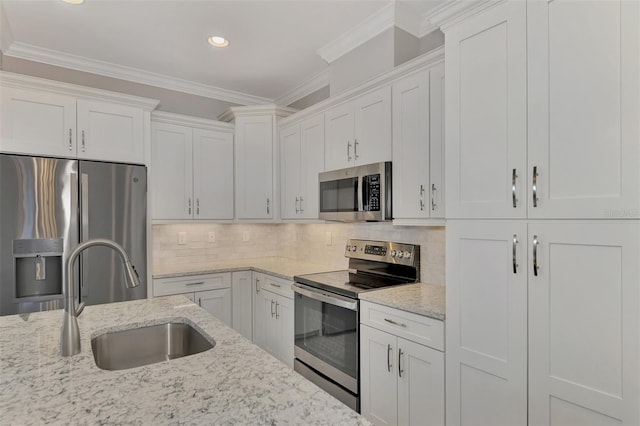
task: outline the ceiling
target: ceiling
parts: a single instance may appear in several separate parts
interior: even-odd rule
[[[248,102],[269,101],[279,98],[327,71],[328,65],[317,52],[383,9],[396,6],[392,0],[252,0],[217,1],[211,0],[87,0],[81,5],[71,5],[59,0],[2,0],[3,17],[2,50],[5,55],[18,57],[160,86],[184,86],[188,92],[200,92],[211,97],[242,99],[245,94]],[[442,2],[438,0],[410,0],[401,2],[418,16]],[[227,49],[216,48],[206,43],[210,35],[223,35],[231,41]]]

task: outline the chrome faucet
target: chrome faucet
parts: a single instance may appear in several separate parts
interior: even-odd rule
[[[61,338],[61,356],[65,357],[74,355],[79,353],[81,348],[80,343],[80,336],[77,318],[82,312],[86,305],[82,301],[76,309],[75,305],[73,264],[81,252],[90,247],[95,246],[105,246],[111,248],[119,254],[122,260],[125,269],[126,285],[127,288],[133,288],[140,285],[140,280],[137,273],[133,267],[129,257],[123,247],[113,241],[106,239],[93,239],[81,243],[75,248],[69,256],[65,264],[63,277],[64,283],[65,307]]]

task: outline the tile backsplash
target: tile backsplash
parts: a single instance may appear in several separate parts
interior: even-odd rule
[[[386,223],[338,223],[316,224],[215,224],[185,223],[175,224],[153,225],[153,264],[166,264],[205,263],[209,261],[238,258],[271,257],[276,256],[328,265],[337,269],[347,268],[348,261],[344,256],[345,241],[350,238],[390,241],[417,244],[421,245],[421,281],[439,285],[445,285],[445,227],[410,227],[396,226]],[[186,234],[185,244],[178,244],[178,235],[181,231]],[[215,242],[209,242],[209,233],[214,233]]]

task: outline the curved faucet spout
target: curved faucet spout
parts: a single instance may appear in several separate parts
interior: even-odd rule
[[[74,263],[81,252],[90,247],[97,246],[104,246],[112,249],[119,254],[122,260],[125,271],[126,283],[126,288],[133,288],[140,285],[140,279],[132,264],[128,255],[122,246],[111,240],[105,239],[93,239],[81,243],[71,252],[64,266],[64,288],[65,300],[64,317],[61,338],[61,356],[71,356],[80,352],[80,336],[77,318],[82,312],[84,308],[84,302],[81,302],[77,308],[75,306],[74,277],[73,270]]]

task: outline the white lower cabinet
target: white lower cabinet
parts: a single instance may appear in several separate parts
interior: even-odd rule
[[[442,322],[362,301],[361,306],[360,351],[361,390],[361,414],[377,425],[443,425],[445,418],[445,379],[444,352],[412,341],[416,335],[419,341],[431,340],[440,350],[444,332]],[[381,327],[385,331],[369,326],[378,324],[378,320],[387,317],[399,325],[395,326],[389,322]],[[420,328],[434,332],[434,336],[414,334]]]
[[[593,425],[597,424],[640,425],[640,265],[640,226],[638,222],[618,223],[573,221],[569,222],[462,222],[450,221],[447,226],[447,353],[447,424],[454,425]]]
[[[183,277],[153,279],[153,293],[154,297],[170,295],[182,294],[231,327],[232,322],[231,312],[232,310],[231,299],[231,273],[222,273],[218,274],[212,274],[194,275]]]
[[[249,271],[232,272],[232,328],[241,334],[249,340],[253,340],[253,283],[252,279],[253,273]]]
[[[293,292],[291,288],[291,282],[265,274],[256,274],[256,300],[254,314],[254,323],[255,327],[254,342],[288,366],[293,368],[294,325]]]

